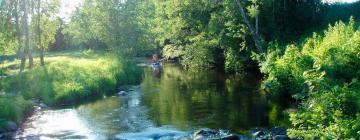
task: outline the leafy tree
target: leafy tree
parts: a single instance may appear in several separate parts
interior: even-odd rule
[[[65,30],[73,39],[75,44],[85,44],[86,48],[90,48],[96,46],[99,48],[108,48],[123,54],[128,55],[136,53],[138,50],[142,50],[148,48],[152,48],[151,38],[147,29],[149,26],[145,19],[148,14],[143,12],[149,8],[142,1],[138,0],[133,1],[99,0],[89,1],[91,0],[85,0],[82,7],[76,11],[69,26]]]
[[[236,0],[236,4],[237,4],[240,10],[241,15],[248,28],[249,29],[255,43],[255,45],[260,53],[263,53],[264,51],[261,45],[261,41],[260,36],[258,30],[258,6],[256,4],[256,0],[254,0],[252,1],[254,5],[251,5],[249,8],[250,14],[256,18],[256,26],[254,27],[250,22],[244,9],[244,7],[242,3],[238,0]]]
[[[293,126],[289,131],[290,136],[300,138],[305,138],[346,139],[351,138],[358,139],[360,130],[359,124],[360,100],[358,97],[360,72],[359,70],[360,64],[359,50],[360,32],[353,19],[350,19],[349,24],[338,22],[326,30],[323,37],[316,34],[309,38],[299,47],[292,45],[287,47],[284,54],[278,53],[280,51],[270,51],[267,56],[267,61],[261,62],[262,71],[268,75],[265,83],[266,87],[271,89],[271,92],[281,94],[288,94],[302,102],[301,107],[296,112],[292,112],[290,116]]]
[[[59,25],[59,20],[53,18],[52,16],[59,12],[60,1],[58,0],[52,0],[44,1],[38,0],[37,3],[37,12],[35,16],[34,17],[32,25],[34,32],[36,29],[37,41],[37,49],[39,49],[40,53],[40,61],[41,65],[45,65],[44,58],[44,52],[49,46],[51,44],[55,42],[55,37],[57,29],[58,31]],[[36,25],[35,23],[36,20]]]
[[[0,36],[0,50],[2,55],[7,54],[11,54],[15,52],[16,50],[16,42],[15,38],[16,34],[15,26],[12,24],[11,24],[12,6],[11,8],[12,1],[4,1],[0,2],[0,31],[1,29]]]

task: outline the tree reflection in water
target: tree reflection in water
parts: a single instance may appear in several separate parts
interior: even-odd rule
[[[259,89],[259,78],[253,75],[227,77],[214,71],[193,72],[182,70],[180,67],[173,64],[165,64],[161,76],[157,77],[153,75],[146,69],[142,85],[142,90],[143,94],[141,99],[145,106],[150,109],[149,113],[149,118],[153,120],[157,126],[168,125],[172,125],[182,130],[186,130],[200,128],[204,127],[218,129],[227,129],[238,132],[250,129],[256,127],[263,127],[267,128],[280,125],[286,125],[287,123],[284,113],[284,108],[277,101],[273,101],[268,98],[265,93],[261,93]]]

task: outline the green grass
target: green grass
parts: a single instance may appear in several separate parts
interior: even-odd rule
[[[0,98],[0,126],[1,124],[1,120],[10,120],[20,122],[22,118],[22,114],[30,104],[23,102],[27,102],[35,98],[39,98],[49,105],[59,105],[74,104],[83,99],[90,97],[100,97],[115,93],[120,86],[139,83],[141,76],[141,70],[137,67],[129,62],[116,56],[103,52],[84,51],[82,52],[79,51],[75,52],[64,52],[47,54],[46,60],[46,66],[39,66],[38,58],[35,58],[35,68],[31,70],[27,70],[21,73],[19,73],[18,67],[20,62],[17,60],[5,62],[3,65],[3,73],[8,76],[4,79],[3,79],[0,87],[4,94]]]

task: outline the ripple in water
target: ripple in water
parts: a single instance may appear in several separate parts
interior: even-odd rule
[[[148,128],[140,132],[129,133],[125,133],[117,135],[116,138],[120,139],[121,140],[134,140],[132,139],[141,140],[175,140],[182,139],[189,135],[189,133],[184,132],[175,130],[175,129],[168,128],[162,127],[164,128],[158,128],[150,127],[152,128]]]
[[[61,110],[50,110],[37,112],[30,118],[25,123],[22,130],[18,131],[15,138],[20,139],[52,139],[56,138],[61,139],[94,139],[95,137],[80,118],[76,110],[70,109],[63,109]]]

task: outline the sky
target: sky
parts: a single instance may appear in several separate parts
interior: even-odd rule
[[[58,16],[64,19],[66,23],[67,22],[70,21],[71,16],[72,14],[76,9],[76,7],[80,6],[83,0],[61,0],[61,6]]]

